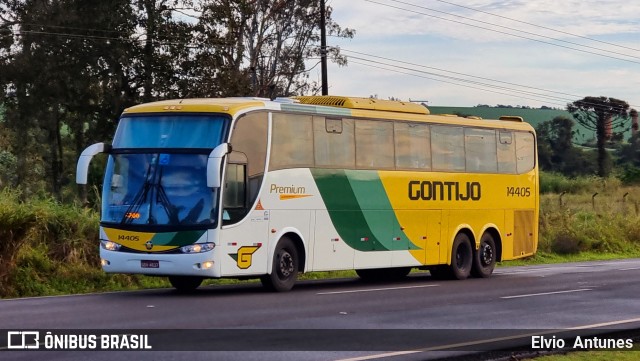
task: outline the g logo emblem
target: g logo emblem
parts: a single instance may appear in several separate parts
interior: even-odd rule
[[[243,246],[238,249],[238,253],[234,254],[229,254],[237,263],[238,268],[243,269],[247,269],[251,266],[252,262],[252,256],[261,246]]]

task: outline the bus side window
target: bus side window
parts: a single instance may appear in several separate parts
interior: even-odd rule
[[[525,132],[515,132],[516,153],[516,157],[517,173],[522,174],[531,171],[535,166],[535,142],[533,134]]]
[[[231,143],[233,150],[227,157],[227,168],[225,182],[226,189],[223,200],[223,224],[237,223],[244,218],[257,200],[258,193],[263,181],[267,150],[268,112],[264,111],[258,111],[243,115],[236,121],[231,136]]]
[[[465,158],[464,129],[461,127],[442,125],[435,125],[431,127],[432,166],[434,170],[447,171],[465,171]]]
[[[499,136],[497,144],[498,173],[503,173],[512,174],[516,173],[516,162],[515,145],[513,139],[513,133],[506,131],[499,131]]]
[[[394,125],[395,151],[395,164],[397,169],[406,169],[431,170],[430,129],[428,125],[415,123],[396,122]]]
[[[496,173],[498,169],[497,153],[496,146],[496,131],[491,129],[464,128],[465,138],[466,171],[478,173]]]
[[[313,133],[314,155],[315,167],[355,169],[355,151],[354,128],[354,123],[353,119],[335,119],[313,116]]]
[[[313,167],[314,162],[313,147],[313,128],[311,115],[278,113],[273,113],[273,130],[271,148],[270,169],[274,170],[303,167],[301,168]]]
[[[227,164],[225,180],[225,188],[223,201],[224,213],[227,217],[223,217],[223,224],[232,224],[241,220],[248,213],[247,202],[247,188],[246,167],[246,163],[230,163]]]
[[[388,121],[372,120],[356,120],[355,125],[355,156],[357,169],[393,169],[395,157],[394,152],[394,142],[393,123]]]

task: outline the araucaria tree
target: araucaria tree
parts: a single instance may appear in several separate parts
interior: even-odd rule
[[[623,128],[628,119],[629,104],[625,101],[604,96],[596,97],[589,96],[571,103],[567,104],[567,110],[571,113],[577,122],[587,128],[596,132],[598,155],[598,175],[604,177],[609,175],[611,168],[611,164],[610,157],[605,148],[606,142],[611,138],[613,130]]]

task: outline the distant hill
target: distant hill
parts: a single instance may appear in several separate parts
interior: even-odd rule
[[[546,109],[507,108],[489,107],[455,107],[433,106],[427,106],[432,114],[455,114],[477,116],[486,119],[496,119],[504,115],[519,116],[529,123],[535,128],[542,122],[550,120],[558,116],[563,116],[573,120],[572,114],[564,110]],[[574,129],[577,133],[574,137],[574,142],[581,144],[591,139],[595,139],[595,132],[587,129],[580,125],[575,123]],[[627,140],[631,135],[631,131],[626,131],[624,139]]]

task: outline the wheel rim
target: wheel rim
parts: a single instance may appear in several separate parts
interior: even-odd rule
[[[481,254],[481,261],[483,266],[488,266],[492,264],[493,262],[493,249],[490,244],[486,243],[484,243],[482,247]]]
[[[289,252],[285,251],[283,251],[279,261],[279,271],[280,275],[284,278],[288,278],[294,271],[294,265],[293,258]]]

